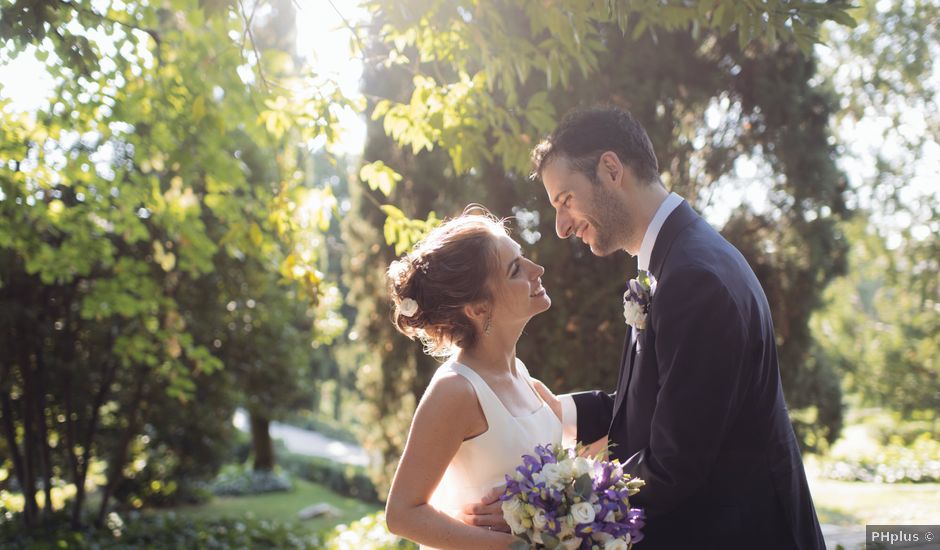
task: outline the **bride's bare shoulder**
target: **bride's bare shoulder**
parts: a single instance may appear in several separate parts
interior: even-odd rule
[[[430,401],[431,402],[452,402],[453,405],[475,405],[476,401],[476,394],[472,384],[468,379],[456,372],[452,371],[443,371],[435,374],[431,382],[422,397],[422,402]]]

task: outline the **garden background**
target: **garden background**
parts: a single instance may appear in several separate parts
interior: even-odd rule
[[[543,279],[554,306],[529,324],[517,350],[534,374],[558,392],[612,386],[623,333],[619,296],[637,266],[626,254],[596,259],[581,243],[554,238],[553,213],[538,182],[529,180],[528,152],[569,109],[603,103],[630,109],[650,132],[667,187],[683,196],[744,253],[765,288],[773,311],[786,396],[828,540],[851,548],[871,523],[940,524],[940,117],[936,95],[940,87],[940,4],[937,0],[857,1],[605,0],[295,0],[5,0],[0,6],[0,541],[4,547],[385,548],[407,546],[385,532],[380,511],[413,411],[437,363],[392,328],[383,271],[431,226],[476,201],[507,218],[530,258],[548,268]],[[292,440],[273,437],[290,426],[307,430]],[[304,442],[311,431],[327,438],[322,448]]]

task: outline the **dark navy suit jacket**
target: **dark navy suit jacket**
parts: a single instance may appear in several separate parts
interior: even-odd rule
[[[646,481],[646,485],[633,499],[633,505],[647,509],[646,539],[637,546],[638,550],[700,548],[825,549],[794,432],[790,424],[782,390],[770,307],[758,280],[739,252],[684,202],[670,214],[661,229],[651,255],[650,270],[657,282],[645,331],[628,330],[616,393],[592,392],[576,393],[578,440],[587,444],[608,435],[613,456],[625,464],[625,471]]]

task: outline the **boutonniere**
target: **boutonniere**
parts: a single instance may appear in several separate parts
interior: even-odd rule
[[[650,273],[640,270],[637,277],[628,281],[628,287],[623,296],[624,312],[625,322],[638,330],[644,330],[651,303],[651,297],[656,285],[656,281]]]

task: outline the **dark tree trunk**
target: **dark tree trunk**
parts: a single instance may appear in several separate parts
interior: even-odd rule
[[[93,403],[85,437],[81,444],[83,452],[80,462],[75,452],[75,430],[78,423],[77,419],[73,421],[72,393],[71,384],[67,384],[68,388],[66,392],[67,422],[68,428],[66,434],[71,441],[69,447],[70,460],[73,465],[74,480],[77,490],[76,497],[73,505],[71,521],[71,528],[76,531],[81,529],[81,516],[84,505],[85,493],[85,483],[90,462],[92,446],[98,427],[101,409],[109,395],[117,368],[117,361],[112,359],[105,366],[104,376]],[[113,329],[109,341],[109,349],[113,344],[115,335]]]
[[[0,406],[2,406],[3,426],[9,449],[12,458],[15,474],[25,496],[26,492],[26,472],[23,458],[16,440],[16,428],[13,419],[13,412],[12,401],[8,393],[4,390],[0,395]],[[31,509],[28,507],[24,507],[23,519],[26,527],[28,528],[33,526],[33,519],[31,515]]]
[[[343,389],[341,379],[338,379],[334,389],[333,402],[333,419],[337,421],[341,421],[342,415],[342,397]]]
[[[101,503],[95,524],[99,529],[103,526],[108,507],[109,500],[117,485],[123,479],[123,470],[126,463],[128,450],[131,442],[138,429],[138,419],[142,404],[143,392],[148,369],[142,366],[139,375],[135,392],[128,411],[128,424],[115,455],[112,460],[109,469],[108,481],[103,493]]]
[[[254,413],[250,413],[250,424],[252,440],[252,446],[254,458],[253,469],[256,471],[272,471],[275,464],[275,459],[272,440],[270,434],[270,420]]]
[[[23,435],[24,476],[21,489],[24,497],[24,511],[27,517],[27,523],[31,526],[37,526],[39,513],[35,495],[37,466],[33,413],[34,409],[33,404],[35,397],[35,391],[30,363],[30,353],[21,345],[20,362],[20,371],[23,378],[23,393],[20,401],[22,405]]]
[[[52,464],[49,440],[47,419],[44,378],[45,374],[45,367],[42,343],[40,343],[37,355],[37,365],[35,385],[36,425],[38,429],[40,458],[42,469],[42,478],[45,495],[45,504],[43,508],[43,520],[50,520],[52,513],[52,497],[51,492]]]

